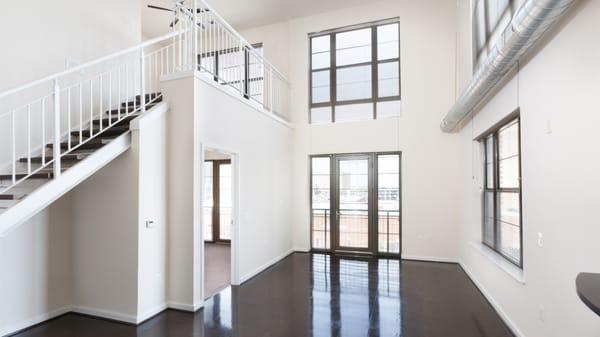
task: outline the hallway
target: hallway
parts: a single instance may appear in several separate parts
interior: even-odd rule
[[[154,336],[217,336],[258,337],[321,336],[468,337],[482,336],[507,337],[513,336],[496,313],[458,265],[451,264],[375,259],[363,259],[316,254],[295,253],[239,287],[227,288],[205,303],[205,308],[194,314],[171,310],[167,310],[138,327],[72,314],[68,314],[16,335],[20,337],[79,336],[147,337]]]

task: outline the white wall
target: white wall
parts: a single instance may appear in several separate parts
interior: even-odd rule
[[[66,58],[80,62],[84,62],[110,53],[139,42],[141,38],[141,2],[137,0],[80,1],[70,0],[46,1],[45,0],[3,2],[0,24],[2,52],[0,91],[65,69]],[[2,272],[0,288],[0,334],[35,323],[63,311],[72,302],[71,283],[72,268],[71,263],[71,196],[68,194],[0,241],[0,268]],[[7,149],[6,138],[0,139],[0,148]]]
[[[166,284],[167,276],[167,201],[166,174],[167,166],[166,153],[167,108],[166,104],[162,107],[158,107],[139,120],[139,124],[133,128],[132,143],[132,150],[138,153],[138,179],[139,183],[138,206],[138,274],[137,278],[138,296],[138,304],[137,311],[138,321],[146,319],[164,309],[167,302],[167,288]],[[146,221],[153,221],[151,228],[146,227]]]
[[[289,22],[246,30],[241,32],[253,41],[263,41],[266,58],[272,60],[287,75],[291,83],[291,114],[295,125],[293,169],[293,213],[294,247],[298,250],[310,249],[309,230],[309,185],[308,156],[312,154],[355,152],[402,151],[402,197],[403,201],[402,252],[405,257],[434,258],[453,258],[457,256],[456,239],[456,194],[459,164],[456,158],[459,152],[458,138],[439,132],[439,122],[454,98],[455,4],[451,1],[376,1],[364,6],[345,9],[293,20]],[[308,33],[393,17],[400,17],[402,110],[400,118],[384,120],[330,125],[308,125],[308,86]]]
[[[70,206],[72,198],[67,194],[46,209],[35,216],[29,221],[4,237],[0,239],[0,298],[0,336],[15,331],[69,310],[72,299],[72,294],[71,290],[72,280],[71,260],[72,254]]]
[[[169,222],[169,297],[171,306],[189,310],[202,305],[202,264],[203,258],[201,217],[193,214],[201,207],[200,180],[202,147],[236,153],[234,158],[239,165],[239,253],[239,274],[242,279],[246,279],[291,251],[292,247],[291,228],[289,223],[291,208],[291,145],[292,130],[287,126],[271,118],[224,92],[187,73],[163,83],[163,88],[171,107],[171,112],[168,124],[169,188],[168,196]],[[194,164],[199,169],[194,173]]]
[[[199,114],[198,129],[199,140],[206,146],[235,153],[239,171],[239,209],[239,243],[238,262],[240,279],[246,280],[264,267],[289,253],[292,249],[290,218],[292,207],[292,174],[292,128],[269,117],[228,94],[216,89],[202,80],[196,78],[195,89],[196,110]]]
[[[597,218],[597,191],[600,184],[600,161],[597,155],[600,144],[597,130],[600,120],[598,112],[600,85],[600,44],[595,43],[600,26],[600,1],[579,1],[566,20],[548,39],[547,44],[526,62],[522,62],[520,71],[485,104],[474,118],[460,132],[462,155],[461,197],[459,239],[460,260],[497,304],[520,336],[535,337],[549,337],[568,336],[589,337],[600,336],[600,321],[577,297],[575,290],[575,278],[578,272],[600,272],[598,238],[600,234]],[[482,175],[477,144],[471,140],[517,108],[521,109],[522,163],[522,187],[524,278],[525,284],[520,283],[483,255],[477,247],[481,237],[481,187]],[[462,88],[469,81],[471,66],[469,5],[467,0],[461,1],[459,21],[459,80]],[[538,232],[543,234],[545,244],[540,248],[537,243]]]

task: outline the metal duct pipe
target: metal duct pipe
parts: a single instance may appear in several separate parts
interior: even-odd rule
[[[469,114],[515,65],[517,61],[531,51],[534,46],[549,29],[562,18],[572,4],[578,0],[525,0],[512,19],[483,63],[478,69],[467,87],[442,121],[440,126],[443,132],[452,132],[463,119]]]

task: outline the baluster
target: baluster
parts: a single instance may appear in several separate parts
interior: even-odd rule
[[[67,89],[67,110],[68,116],[67,114],[68,133],[68,148],[70,151],[72,147],[71,126],[71,87],[70,87],[68,88]]]
[[[79,133],[79,144],[81,144],[83,139],[83,90],[82,83],[79,83]]]
[[[103,109],[103,79],[104,73],[102,73],[101,75],[100,73],[99,84],[99,130],[102,131],[103,129],[103,120],[102,116],[104,112]]]
[[[31,174],[31,104],[28,104],[27,107],[27,147],[28,151],[27,160],[27,171],[28,175]]]
[[[54,82],[54,130],[53,155],[54,165],[53,163],[54,171],[54,179],[60,177],[61,173],[61,162],[60,153],[61,149],[60,140],[60,89],[59,84],[57,78]]]
[[[145,55],[143,50],[140,50],[140,72],[141,76],[140,81],[140,100],[141,112],[144,113],[146,112],[145,93]]]
[[[42,97],[41,110],[41,115],[42,135],[42,167],[45,166],[46,162],[46,157],[45,153],[46,153],[45,149],[46,145],[46,139],[45,112],[45,105],[46,97]]]
[[[90,112],[89,131],[89,138],[90,140],[93,135],[93,118],[94,120],[93,113],[93,79],[90,79],[89,84],[90,82],[90,105],[89,103]]]
[[[113,96],[112,87],[112,70],[109,70],[109,86],[108,90],[109,94],[108,115],[108,125],[110,125],[112,118],[112,94]]]
[[[12,166],[12,184],[14,185],[16,182],[16,144],[15,123],[15,110],[11,110],[11,132],[12,138],[11,137]]]

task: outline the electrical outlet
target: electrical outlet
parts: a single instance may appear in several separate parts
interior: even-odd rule
[[[537,241],[538,245],[540,248],[543,247],[544,243],[543,234],[542,232],[538,232],[538,237]]]

